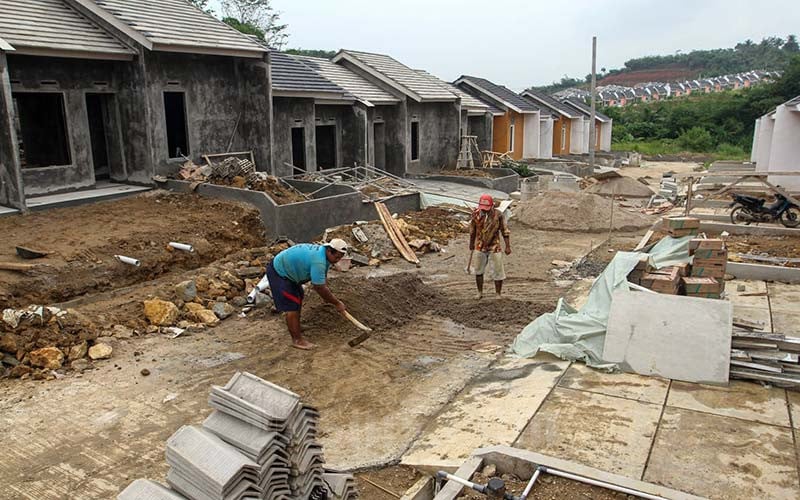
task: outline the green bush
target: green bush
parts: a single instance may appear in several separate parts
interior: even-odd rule
[[[677,140],[678,144],[686,150],[694,152],[710,152],[714,146],[714,142],[709,131],[700,127],[693,127],[681,133]]]

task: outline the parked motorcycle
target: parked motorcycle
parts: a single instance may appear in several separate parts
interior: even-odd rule
[[[729,205],[732,209],[730,213],[730,219],[733,224],[743,223],[748,225],[752,223],[769,222],[780,221],[781,224],[789,228],[794,228],[800,226],[800,207],[799,207],[780,194],[776,194],[776,202],[765,206],[766,201],[764,198],[732,193],[733,202]]]

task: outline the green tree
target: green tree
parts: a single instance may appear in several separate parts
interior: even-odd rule
[[[796,35],[789,35],[785,43],[782,48],[783,51],[795,54],[800,52],[800,46],[798,43]]]
[[[207,5],[209,0],[187,0],[205,12],[210,13],[210,10]]]
[[[243,32],[259,37],[269,46],[278,50],[283,49],[288,39],[287,24],[280,24],[280,13],[274,10],[271,4],[271,0],[221,0],[223,19],[226,23],[237,29],[244,30]]]
[[[314,57],[328,59],[332,59],[336,53],[336,51],[323,50],[315,49],[303,49],[299,48],[297,49],[289,49],[285,50],[286,53],[294,55]]]

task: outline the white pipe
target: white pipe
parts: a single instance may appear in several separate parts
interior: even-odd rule
[[[120,255],[114,255],[114,258],[123,263],[135,266],[136,267],[140,267],[141,263],[138,259]]]
[[[666,498],[654,495],[609,483],[588,478],[549,468],[541,465],[538,470],[553,475],[580,482],[608,489],[651,500],[668,500]]]
[[[537,468],[532,477],[526,486],[522,494],[519,498],[519,500],[526,500],[532,489],[534,485],[541,473],[541,469]]]
[[[181,243],[175,242],[171,242],[170,241],[169,246],[173,248],[191,253],[194,253],[194,248],[192,245]]]

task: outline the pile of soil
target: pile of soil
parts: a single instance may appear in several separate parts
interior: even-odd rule
[[[25,274],[0,271],[0,309],[63,302],[82,295],[111,290],[154,279],[165,274],[198,268],[240,249],[264,245],[263,229],[258,212],[248,206],[185,194],[179,195],[157,192],[115,201],[54,210],[0,219],[0,234],[4,234],[3,244],[0,248],[0,260],[22,262],[15,254],[15,246],[26,246],[50,251],[46,258],[23,262],[37,265],[37,269]],[[191,244],[196,248],[194,253],[173,250],[167,244],[172,241]],[[141,268],[119,263],[113,255],[126,255],[140,260]]]
[[[587,188],[584,192],[589,193],[598,194],[602,196],[617,196],[627,198],[648,198],[655,194],[652,190],[641,182],[630,177],[620,176],[596,183]]]
[[[444,295],[438,289],[426,284],[415,274],[404,273],[396,275],[366,279],[362,277],[344,276],[332,279],[330,285],[332,291],[347,307],[349,312],[363,323],[378,332],[407,325],[423,314],[429,314],[450,319],[456,323],[473,328],[494,330],[499,329],[517,332],[540,315],[552,310],[552,305],[543,305],[523,300],[486,298],[482,300],[457,298]],[[304,314],[304,321],[308,328],[322,328],[329,332],[338,332],[344,335],[352,335],[352,327],[341,320],[335,309],[322,303],[317,294],[312,292],[307,295],[309,312]]]
[[[224,185],[266,193],[276,204],[281,205],[309,201],[304,195],[281,182],[277,177],[269,176],[262,178],[254,179],[248,182],[244,177],[238,176],[229,181],[225,180],[213,180],[212,183],[219,185]]]
[[[769,262],[759,262],[747,259],[742,259],[735,254],[746,254],[773,257],[796,258],[800,256],[800,238],[789,236],[731,235],[726,238],[726,243],[729,253],[729,260],[765,264],[772,264]],[[800,263],[787,263],[785,267],[800,267]]]
[[[595,194],[548,191],[533,199],[520,203],[514,211],[515,220],[534,229],[554,231],[577,232],[601,232],[609,230],[612,202],[616,205],[613,210],[613,230],[630,231],[650,227],[656,218],[636,212],[627,211],[611,200]]]

